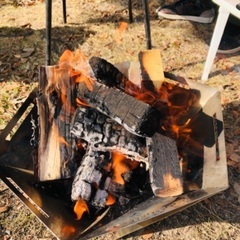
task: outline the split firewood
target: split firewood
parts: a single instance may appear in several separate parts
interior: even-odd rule
[[[39,127],[40,135],[38,150],[38,168],[36,173],[38,180],[43,181],[61,179],[69,178],[73,176],[77,167],[74,159],[72,150],[73,140],[70,133],[70,129],[72,113],[72,101],[74,94],[71,85],[71,79],[69,78],[62,81],[63,86],[55,89],[53,84],[56,68],[56,66],[40,67],[39,93],[37,101],[39,116]],[[62,92],[63,88],[64,88],[66,92]]]
[[[144,81],[136,83],[129,79],[112,64],[104,59],[97,57],[93,57],[88,61],[91,67],[94,74],[95,79],[99,82],[109,87],[114,87],[129,95],[134,97],[154,107],[157,101],[159,107],[162,101],[159,97],[153,86],[151,81],[146,82]],[[173,83],[173,84],[177,82],[169,80]],[[165,105],[165,98],[163,103]],[[135,69],[139,69],[136,67],[135,65]],[[137,74],[140,75],[140,73]],[[130,66],[131,68],[131,63]]]
[[[160,89],[161,86],[165,79],[162,62],[161,55],[160,51],[157,49],[154,49],[150,50],[146,50],[139,53],[139,59],[142,71],[142,76],[143,80],[152,81],[154,86],[155,86],[156,90]]]
[[[131,133],[124,128],[119,124],[106,116],[100,112],[93,108],[87,107],[79,107],[76,111],[74,116],[72,125],[71,129],[71,133],[75,138],[86,141],[89,147],[89,145],[99,151],[115,151],[120,152],[125,155],[130,159],[144,162],[148,163],[147,158],[146,142],[145,138],[140,137]]]
[[[147,144],[149,164],[150,180],[152,189],[154,194],[159,197],[166,197],[175,196],[179,195],[183,193],[183,184],[177,148],[176,141],[166,136],[164,136],[156,132],[151,138],[147,138]],[[145,78],[152,81],[156,89],[159,89],[162,85],[164,81],[164,76],[161,61],[161,55],[159,50],[148,50],[139,54],[141,68],[143,69],[143,78]]]
[[[129,131],[136,135],[143,136],[152,136],[159,128],[159,119],[160,117],[159,112],[148,104],[138,100],[131,96],[123,92],[118,89],[108,87],[100,83],[96,82],[93,85],[93,89],[89,90],[85,82],[80,82],[77,87],[77,97],[84,101],[92,107],[96,109],[106,115],[120,124]]]

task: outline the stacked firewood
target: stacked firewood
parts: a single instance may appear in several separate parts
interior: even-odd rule
[[[87,58],[83,56],[78,56],[68,52],[69,58],[64,55],[61,59],[59,67],[43,67],[40,76],[40,85],[38,102],[40,125],[39,161],[37,174],[40,181],[51,180],[55,179],[73,177],[71,199],[75,201],[82,199],[97,207],[103,207],[108,204],[110,196],[115,198],[122,189],[125,183],[124,174],[133,171],[141,163],[149,170],[151,187],[154,195],[161,197],[166,197],[180,195],[183,191],[183,183],[177,141],[178,135],[175,129],[180,129],[192,115],[199,111],[198,98],[197,94],[188,87],[177,81],[166,80],[162,68],[159,50],[150,50],[140,54],[140,67],[143,79],[142,86],[134,84],[114,66],[105,60],[97,57]],[[115,167],[121,169],[119,173],[115,173],[113,156],[118,153],[120,157],[120,164]],[[176,104],[175,94],[185,96],[181,106]],[[84,152],[84,156],[80,159],[76,159],[79,143]]]

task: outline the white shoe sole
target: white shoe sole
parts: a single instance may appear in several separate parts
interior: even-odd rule
[[[217,53],[226,54],[232,54],[237,52],[240,51],[240,46],[233,49],[225,50],[218,49],[217,52]]]
[[[212,22],[214,18],[214,14],[213,10],[208,10],[204,12],[204,13],[199,16],[197,16],[181,15],[166,13],[164,13],[160,11],[159,12],[157,11],[158,16],[164,18],[174,20],[186,20],[201,23],[210,23]]]

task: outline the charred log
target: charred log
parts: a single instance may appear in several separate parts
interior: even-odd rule
[[[116,151],[120,152],[128,157],[128,158],[133,159],[140,161],[147,162],[147,158],[146,143],[145,138],[140,137],[133,134],[128,131],[119,124],[109,118],[103,114],[92,108],[79,107],[76,111],[73,118],[73,122],[71,130],[72,135],[77,139],[81,139],[87,142],[87,144],[99,151]]]
[[[94,57],[90,58],[89,63],[94,73],[94,75],[98,82],[104,84],[109,87],[115,87],[119,89],[123,92],[127,92],[132,94],[129,94],[133,96],[140,93],[141,91],[139,87],[133,83],[123,74],[112,64],[104,59],[97,57]]]
[[[178,155],[176,142],[172,139],[157,133],[151,138],[148,138],[147,140],[149,167],[150,180],[152,189],[155,196],[162,197],[166,197],[175,196],[179,195],[183,193],[183,186],[182,177]]]
[[[101,208],[104,207],[112,202],[115,202],[118,197],[125,196],[128,200],[128,193],[125,188],[132,184],[127,182],[131,180],[125,176],[124,179],[126,179],[126,185],[119,184],[114,181],[113,177],[112,160],[112,156],[110,152],[104,152],[98,151],[89,147],[85,155],[82,160],[81,164],[76,173],[72,185],[71,197],[74,202],[80,198],[88,202],[90,205]],[[132,176],[132,171],[129,171],[128,174]],[[113,199],[109,202],[109,197]]]
[[[93,90],[89,90],[87,86],[84,82],[80,82],[77,87],[77,97],[85,101],[92,107],[96,109],[104,114],[108,116],[123,126],[129,131],[135,134],[142,136],[152,136],[156,132],[159,127],[160,116],[158,111],[152,107],[148,104],[138,100],[131,96],[117,89],[111,88],[97,82],[93,83]]]
[[[110,180],[108,171],[106,171],[107,167],[111,160],[110,156],[112,156],[107,152],[101,152],[95,151],[90,148],[86,153],[82,160],[81,164],[76,173],[74,179],[72,186],[72,191],[71,196],[72,200],[77,200],[79,197],[87,201],[94,206],[105,207],[107,201],[108,193],[107,191]]]

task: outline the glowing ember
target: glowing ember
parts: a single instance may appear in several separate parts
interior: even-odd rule
[[[64,228],[62,230],[62,234],[66,237],[68,238],[69,237],[76,232],[76,230],[73,226],[69,226],[68,225],[64,226]]]
[[[115,197],[111,194],[109,192],[106,202],[106,206],[108,206],[113,205],[116,201]]]
[[[83,199],[78,199],[75,204],[74,209],[74,211],[77,217],[76,219],[78,220],[82,218],[82,216],[85,212],[89,213],[89,211],[88,207],[86,203]]]
[[[88,107],[89,105],[82,100],[81,100],[78,98],[76,98],[76,103],[78,107],[81,106],[83,106]]]

